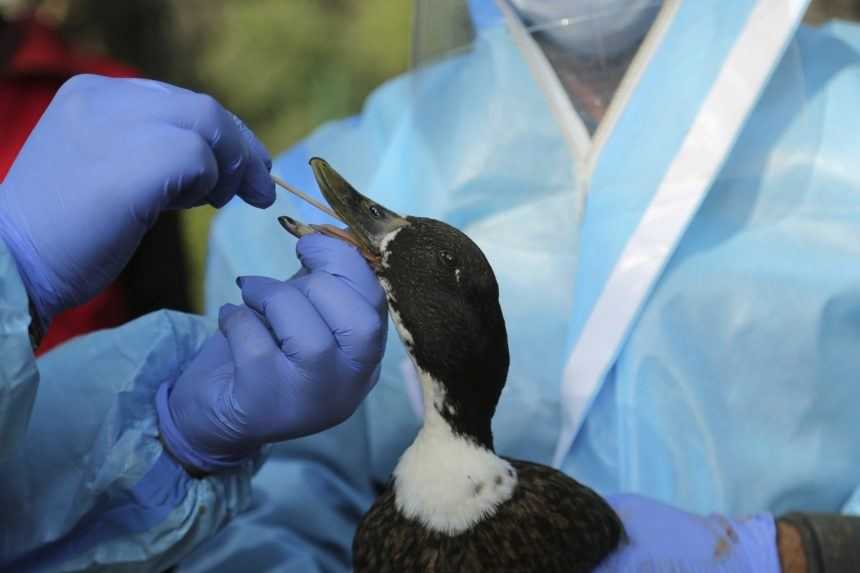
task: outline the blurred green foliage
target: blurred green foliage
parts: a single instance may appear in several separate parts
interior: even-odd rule
[[[408,63],[408,47],[410,4],[407,0],[313,1],[246,0],[222,3],[218,24],[209,32],[213,35],[199,56],[198,80],[251,125],[273,152],[283,149],[326,120],[355,113],[369,92],[386,79],[404,70]]]

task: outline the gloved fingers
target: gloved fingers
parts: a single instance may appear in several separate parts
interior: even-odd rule
[[[277,351],[276,345],[268,328],[254,311],[247,307],[231,305],[224,305],[219,312],[219,329],[224,333],[230,348],[237,370]]]
[[[112,101],[119,105],[130,106],[129,98],[134,99],[135,92],[142,88],[152,92],[164,94],[172,92],[174,86],[153,80],[138,78],[113,78],[96,74],[77,74],[64,82],[57,91],[55,95],[55,100],[72,96],[79,93],[90,91],[97,91],[105,95],[108,99],[103,99],[98,103],[107,104]],[[132,104],[130,108],[136,108]]]
[[[375,274],[356,248],[339,239],[326,236],[320,233],[313,233],[303,237],[297,242],[296,251],[302,265],[313,272],[322,271],[336,277],[346,283],[368,303],[380,313],[384,313],[386,308],[385,295]]]
[[[236,194],[251,204],[260,207],[267,207],[275,201],[274,185],[269,175],[270,156],[263,146],[245,125],[210,96],[186,91],[178,93],[176,110],[183,115],[172,117],[178,125],[196,131],[207,140],[212,148],[219,165],[219,179],[216,186],[209,195],[208,200],[214,207],[222,207]]]
[[[80,125],[82,133],[94,132],[103,136],[97,145],[103,148],[106,164],[97,166],[99,170],[119,180],[124,178],[134,183],[129,193],[116,193],[103,199],[123,202],[128,197],[132,198],[132,208],[137,218],[151,223],[162,209],[194,206],[204,203],[207,195],[217,184],[219,176],[217,159],[209,142],[199,134],[178,125],[173,116],[182,116],[182,110],[187,104],[177,105],[177,98],[186,101],[191,93],[175,86],[145,79],[119,79],[87,74],[72,77],[63,84],[45,114],[45,118],[59,116],[60,125]],[[134,161],[122,161],[120,173],[113,173],[112,152],[118,146],[123,158],[132,157]]]
[[[226,364],[232,360],[229,345],[224,335],[221,331],[215,331],[206,341],[188,365],[183,371],[183,376],[188,376],[192,378],[201,377],[206,377],[211,372],[217,368]]]
[[[274,202],[275,192],[269,174],[270,157],[263,146],[243,124],[237,123],[233,115],[210,96],[153,80],[137,79],[116,79],[90,75],[80,75],[66,82],[60,92],[68,94],[99,89],[100,97],[90,99],[97,109],[89,109],[88,115],[97,114],[101,117],[119,118],[129,126],[129,130],[139,129],[140,125],[154,122],[167,123],[196,133],[206,141],[217,161],[217,181],[206,197],[206,201],[216,207],[221,207],[237,194],[253,205],[265,207]],[[70,107],[74,107],[76,98],[68,97]],[[184,199],[172,205],[186,205],[190,202]],[[162,144],[158,148],[172,152],[167,145]]]
[[[219,322],[228,320],[234,314],[241,309],[241,306],[229,303],[228,303],[221,306],[219,310]]]
[[[192,360],[199,360],[206,363],[210,368],[230,361],[229,348],[228,343],[224,335],[220,330],[216,330],[205,342],[199,351]]]
[[[629,543],[616,560],[616,564],[649,563],[658,559],[664,563],[674,562],[679,570],[692,563],[701,563],[703,569],[710,570],[716,567],[715,558],[724,569],[729,571],[729,563],[733,563],[738,570],[761,571],[774,569],[763,566],[750,566],[751,562],[769,561],[771,556],[757,545],[757,540],[773,535],[773,520],[771,515],[761,515],[738,521],[716,514],[704,516],[684,511],[659,501],[635,494],[608,495],[606,501],[610,504],[624,524]],[[618,570],[626,570],[635,568],[631,566]]]
[[[606,495],[605,500],[617,513],[628,512],[634,513],[640,511],[644,508],[659,507],[670,507],[661,502],[647,498],[638,494],[622,493]]]
[[[143,127],[129,134],[129,140],[140,144],[139,162],[129,169],[150,171],[149,176],[159,180],[142,187],[149,193],[132,196],[135,215],[152,224],[162,209],[174,209],[195,207],[206,203],[208,195],[215,185],[219,177],[217,161],[208,143],[197,133],[168,124]],[[153,149],[170,148],[170,153],[154,159],[161,162],[161,169],[153,170],[148,159]],[[172,174],[166,182],[162,180],[164,172]]]
[[[240,197],[250,204],[262,208],[267,208],[274,203],[276,196],[273,180],[270,175],[272,164],[270,155],[265,147],[251,130],[236,115],[231,113],[231,117],[234,122],[250,147],[252,162],[262,163],[253,165],[245,170],[243,182],[239,190]]]
[[[233,196],[238,194],[243,181],[245,170],[253,167],[255,163],[262,165],[258,160],[252,161],[250,147],[229,113],[211,96],[200,94],[181,94],[176,97],[176,114],[172,119],[175,124],[195,132],[202,136],[210,145],[218,163],[218,181],[207,197],[207,201],[216,208],[223,207]]]
[[[272,160],[268,151],[264,145],[239,117],[230,112],[230,115],[242,134],[246,139],[254,154],[258,156],[263,163],[266,170],[270,171],[272,167]]]
[[[281,351],[295,364],[304,369],[314,371],[324,367],[328,368],[336,350],[336,341],[329,326],[302,292],[293,285],[294,281],[284,282],[264,277],[252,277],[240,277],[239,282],[244,302],[265,318],[276,338]]]
[[[338,277],[322,272],[317,272],[291,281],[313,305],[334,336],[338,347],[344,356],[357,365],[374,367],[381,360],[386,340],[387,324],[384,315],[372,306],[345,281]]]
[[[300,267],[299,270],[294,273],[288,280],[293,279],[300,278],[309,274],[310,274],[311,271],[304,267]]]
[[[206,196],[206,201],[219,209],[239,192],[245,170],[251,162],[250,146],[229,113],[211,96],[153,80],[131,79],[124,82],[129,89],[135,91],[134,97],[123,98],[136,101],[140,119],[162,121],[193,132],[200,136],[210,147],[217,163],[217,181]],[[118,96],[122,96],[122,86],[117,86]],[[174,204],[188,204],[184,200]],[[166,145],[163,149],[170,150]]]
[[[176,125],[174,118],[183,114],[177,112],[177,98],[182,98],[182,107],[187,106],[184,102],[192,92],[176,86],[153,80],[137,78],[112,78],[91,74],[81,74],[72,77],[63,84],[58,91],[51,106],[59,105],[66,117],[87,123],[103,120],[116,124],[121,122],[128,125],[136,125],[167,122]]]

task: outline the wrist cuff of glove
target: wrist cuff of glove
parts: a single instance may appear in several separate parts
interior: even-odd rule
[[[215,473],[232,469],[241,465],[247,460],[247,456],[234,457],[224,456],[215,457],[198,453],[185,438],[176,424],[169,407],[169,401],[170,385],[165,382],[159,388],[156,394],[156,407],[159,428],[164,446],[176,460],[198,478],[201,474]]]
[[[37,348],[53,316],[53,312],[48,310],[48,306],[40,296],[41,292],[33,281],[27,263],[26,256],[22,255],[20,245],[21,239],[18,232],[9,225],[0,220],[0,238],[5,244],[11,255],[28,296],[29,304],[29,311],[31,316],[30,335],[31,345],[33,349]]]
[[[801,537],[808,573],[825,573],[847,571],[860,571],[860,517],[834,514],[822,514],[793,512],[782,517],[778,520],[795,527]]]

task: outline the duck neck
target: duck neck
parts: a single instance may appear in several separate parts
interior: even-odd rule
[[[394,471],[395,502],[398,509],[405,516],[416,519],[429,528],[451,535],[456,535],[494,513],[499,505],[510,499],[517,484],[517,473],[511,464],[494,453],[490,427],[491,413],[458,408],[461,404],[452,400],[446,392],[446,386],[419,370],[424,398],[424,424],[411,446],[404,452]],[[483,424],[467,423],[470,415],[478,417],[483,414]]]
[[[429,431],[435,431],[441,424],[453,436],[463,439],[491,452],[495,452],[491,426],[497,400],[497,395],[488,396],[483,392],[479,381],[463,380],[441,382],[419,369],[424,407],[424,427]]]

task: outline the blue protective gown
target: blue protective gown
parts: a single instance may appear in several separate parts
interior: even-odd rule
[[[210,320],[172,312],[157,312],[118,328],[74,339],[35,361],[28,336],[29,317],[26,291],[6,246],[0,240],[0,436],[3,454],[0,470],[0,571],[14,571],[165,570],[248,505],[255,462],[250,462],[236,471],[204,479],[193,479],[166,454],[158,439],[154,397],[160,383],[178,375],[213,329]]]
[[[446,219],[471,235],[486,252],[498,275],[510,339],[512,367],[494,422],[495,447],[501,454],[550,463],[568,425],[576,438],[562,453],[559,467],[603,492],[640,492],[692,511],[740,513],[797,509],[839,512],[857,508],[860,391],[860,173],[857,169],[860,79],[860,28],[839,22],[817,29],[799,26],[799,15],[782,19],[784,39],[763,35],[763,48],[738,52],[736,45],[761,23],[761,0],[669,3],[661,33],[617,109],[598,152],[581,157],[516,37],[500,26],[484,28],[470,49],[385,84],[368,99],[361,116],[325,125],[275,161],[275,172],[306,191],[316,191],[307,160],[321,155],[363,192],[398,212]],[[260,570],[331,571],[348,569],[353,529],[419,428],[418,392],[400,341],[390,336],[380,381],[358,412],[342,426],[320,435],[276,446],[254,482],[254,506],[183,564],[183,570],[232,570],[249,558]],[[287,278],[296,270],[291,240],[274,219],[285,213],[310,222],[326,219],[291,197],[280,197],[273,210],[261,212],[233,203],[217,215],[211,236],[207,283],[207,309],[213,314],[225,301],[239,302],[236,275],[256,274]],[[660,268],[616,344],[595,346],[612,360],[598,370],[596,391],[571,402],[563,391],[571,355],[583,339],[615,272],[650,264],[657,256]],[[704,190],[676,239],[636,246],[636,232],[648,221],[673,164],[686,173],[674,188]],[[713,137],[684,156],[684,144],[702,125]],[[743,89],[756,89],[747,109],[731,107]],[[739,120],[736,130],[710,118],[729,111]],[[731,86],[726,100],[708,100],[716,85]],[[758,80],[744,75],[748,65],[760,65]],[[714,171],[697,170],[704,157],[713,161]],[[659,215],[673,222],[673,203]]]

